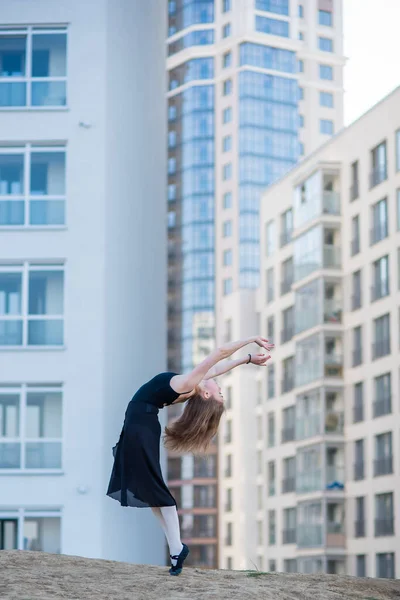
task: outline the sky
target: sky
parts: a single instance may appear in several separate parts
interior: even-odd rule
[[[344,75],[345,98],[344,96],[345,125],[349,124],[361,115],[400,84],[400,37],[399,33],[400,17],[400,0],[343,0],[344,12],[344,53],[347,59]]]

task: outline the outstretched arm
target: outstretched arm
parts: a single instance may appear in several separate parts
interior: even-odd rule
[[[269,343],[267,339],[259,336],[254,336],[246,339],[228,343],[215,350],[209,355],[196,367],[188,374],[174,376],[171,380],[171,387],[178,393],[185,393],[194,389],[206,376],[209,371],[218,363],[222,360],[228,358],[237,351],[249,344],[255,343],[269,352],[273,348],[273,344]]]
[[[270,355],[260,354],[251,354],[242,358],[234,360],[228,360],[220,362],[209,370],[204,379],[209,379],[217,377],[228,372],[241,365],[247,364],[251,363],[260,366],[267,366],[266,363],[271,357]]]

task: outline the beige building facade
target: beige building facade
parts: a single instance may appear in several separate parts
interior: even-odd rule
[[[259,329],[276,343],[273,360],[265,371],[251,366],[227,374],[224,385],[228,403],[224,434],[220,440],[220,488],[221,534],[220,565],[225,568],[310,572],[322,572],[373,577],[400,577],[400,528],[394,516],[400,500],[399,306],[400,290],[400,87],[364,115],[305,159],[263,195],[261,205],[261,287],[255,292],[237,292],[222,298],[220,317],[225,326],[219,337],[244,337]]]

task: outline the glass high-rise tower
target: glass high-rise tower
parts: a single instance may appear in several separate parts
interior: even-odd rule
[[[304,153],[310,153],[343,125],[342,48],[342,0],[210,0],[169,0],[168,5],[168,152],[169,305],[169,368],[176,371],[187,370],[202,359],[213,347],[221,297],[241,288],[256,288],[260,281],[259,206],[262,191],[289,170]],[[217,504],[217,449],[213,446],[207,459],[169,457],[169,481],[180,501],[184,537],[191,543],[193,560],[198,564],[217,566],[218,547]],[[214,278],[217,265],[222,277]]]

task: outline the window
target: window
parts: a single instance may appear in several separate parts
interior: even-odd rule
[[[289,209],[283,213],[281,217],[281,237],[280,242],[281,248],[287,244],[291,241],[292,237],[293,227],[293,209]]]
[[[294,266],[293,257],[290,257],[282,263],[282,269],[281,292],[281,296],[291,291],[291,288],[294,281]]]
[[[223,114],[223,123],[225,124],[232,121],[232,108],[230,107],[228,107],[224,109]]]
[[[63,344],[64,310],[64,274],[63,265],[55,265],[22,263],[18,265],[13,264],[0,266],[0,346],[30,347],[47,346],[59,346]]]
[[[276,248],[276,235],[275,224],[272,220],[267,223],[266,228],[266,256],[269,257],[273,256],[274,253]]]
[[[175,228],[176,224],[176,212],[174,211],[169,211],[168,214],[167,222],[168,224],[168,229],[172,229]]]
[[[285,508],[283,511],[283,529],[282,544],[292,544],[296,543],[296,527],[297,523],[296,512],[296,508]]]
[[[332,27],[333,24],[332,13],[328,11],[323,10],[319,10],[318,13],[318,21],[319,25]]]
[[[231,25],[232,24],[228,23],[224,25],[222,31],[222,37],[225,38],[229,37],[231,34]]]
[[[298,10],[298,14],[299,18],[304,18],[304,6],[300,4],[299,3]]]
[[[363,382],[359,382],[354,385],[354,399],[353,418],[353,422],[356,423],[364,420],[364,411],[363,388]]]
[[[176,0],[169,0],[168,7],[168,14],[171,15],[175,14],[176,10]]]
[[[267,270],[267,303],[269,303],[273,301],[275,296],[274,291],[274,272],[273,267],[272,267]]]
[[[286,443],[290,441],[294,441],[295,437],[295,425],[296,419],[295,408],[296,407],[292,406],[287,408],[282,411],[283,422],[282,437],[282,443]]]
[[[376,578],[384,578],[395,579],[395,553],[376,553]]]
[[[354,471],[354,480],[358,481],[364,479],[364,439],[360,439],[355,441],[355,447],[354,445],[355,453],[354,451],[355,456]]]
[[[258,522],[257,520],[257,545],[259,545],[259,546],[263,544],[263,522],[259,520]]]
[[[174,157],[172,157],[168,159],[168,174],[171,175],[175,174],[176,172],[176,158]]]
[[[352,310],[355,310],[361,307],[362,303],[362,291],[361,274],[361,270],[358,270],[353,273],[352,280],[352,288],[353,292],[352,299]]]
[[[170,122],[176,120],[177,116],[177,107],[174,105],[170,105],[168,108],[168,119]]]
[[[359,215],[357,215],[352,218],[352,231],[351,252],[352,257],[360,252],[360,222]]]
[[[223,0],[222,12],[225,13],[230,11],[232,6],[231,5],[231,0]]]
[[[226,250],[225,249],[223,256],[223,262],[224,266],[231,266],[232,264],[232,250],[230,249]]]
[[[390,314],[386,314],[378,318],[373,321],[374,334],[373,353],[373,360],[384,356],[390,354]]]
[[[302,128],[304,127],[304,116],[300,114],[299,115],[299,127]]]
[[[267,322],[267,338],[271,341],[273,341],[275,336],[274,335],[274,318],[273,316],[269,316]]]
[[[371,152],[371,160],[372,168],[370,176],[370,186],[371,188],[377,185],[387,179],[387,152],[386,141],[380,144],[374,148]]]
[[[304,88],[300,86],[298,88],[298,99],[300,100],[304,100]]]
[[[299,152],[300,156],[304,156],[305,152],[305,150],[304,143],[300,142],[299,143]]]
[[[168,187],[168,201],[171,202],[175,201],[176,199],[176,185],[174,184],[169,184]]]
[[[362,327],[358,326],[353,329],[353,361],[352,366],[355,367],[361,364],[363,360],[362,353]]]
[[[275,545],[276,543],[276,511],[274,510],[269,510],[268,513],[268,522],[269,536],[268,541],[269,545]],[[274,568],[275,570],[275,565]]]
[[[318,39],[318,45],[320,50],[322,51],[329,52],[333,52],[333,41],[331,38],[321,37],[321,35]]]
[[[365,537],[365,513],[366,515],[365,506],[365,497],[355,497],[355,515],[356,513],[355,522],[355,528],[354,537],[358,538]]]
[[[276,477],[275,468],[275,461],[270,461],[268,464],[268,495],[270,496],[274,496],[276,492],[276,486],[275,475]]]
[[[395,141],[396,149],[396,171],[400,171],[400,129],[398,130],[397,130],[395,135],[396,135]]]
[[[333,135],[334,131],[334,124],[332,120],[325,119],[321,119],[320,122],[320,133],[326,135]]]
[[[271,363],[268,369],[267,374],[267,395],[268,399],[271,399],[275,397],[275,367],[274,363]]]
[[[297,559],[295,558],[291,559],[284,559],[284,572],[287,573],[297,573]]]
[[[223,81],[223,95],[226,96],[231,94],[232,92],[232,80],[230,79]]]
[[[298,39],[301,41],[304,41],[304,32],[300,31],[299,31],[298,35]]]
[[[0,227],[57,227],[65,224],[65,171],[66,157],[65,146],[40,146],[33,144],[28,144],[18,147],[0,148]]]
[[[255,6],[256,10],[269,12],[289,16],[289,0],[255,0]]]
[[[224,295],[228,295],[232,293],[233,291],[233,282],[232,278],[226,278],[228,279],[224,279],[223,285],[224,289]]]
[[[376,203],[372,208],[371,212],[372,226],[370,234],[371,244],[372,245],[388,237],[388,212],[387,199],[385,198]]]
[[[366,577],[366,555],[364,554],[362,555],[356,555],[356,577]]]
[[[359,165],[358,161],[356,161],[352,163],[351,168],[351,180],[352,182],[350,190],[350,194],[351,200],[355,200],[359,195]]]
[[[177,139],[177,135],[175,131],[171,130],[168,134],[168,147],[170,148],[174,148],[176,145]]]
[[[392,413],[391,398],[391,373],[387,373],[374,378],[374,384],[375,400],[373,406],[373,414],[375,418],[384,415]]]
[[[396,201],[397,209],[396,213],[397,223],[397,230],[400,231],[400,189],[397,189],[396,194]]]
[[[0,469],[8,473],[13,470],[32,472],[39,470],[52,471],[61,469],[62,443],[62,385],[44,385],[13,385],[0,387]]]
[[[300,59],[298,61],[298,72],[304,72],[304,60]]]
[[[374,473],[375,477],[394,473],[393,472],[393,462],[392,439],[392,432],[389,432],[381,434],[375,436],[375,450]]]
[[[393,492],[385,493],[375,495],[375,537],[394,535],[394,511]]]
[[[228,135],[223,138],[223,152],[226,152],[231,151],[232,147],[232,136],[230,135]]]
[[[232,221],[228,220],[223,223],[223,236],[226,237],[230,237],[232,234]]]
[[[333,67],[328,65],[324,65],[320,64],[319,67],[319,73],[320,79],[327,80],[333,80]]]
[[[0,94],[0,107],[62,107],[67,105],[66,88],[67,77],[66,64],[67,34],[66,27],[56,27],[50,29],[42,29],[35,31],[33,27],[18,27],[18,34],[13,35],[12,31],[2,30],[0,37],[0,57],[1,71]]]
[[[223,180],[226,181],[231,179],[232,177],[232,165],[233,164],[229,163],[223,166]]]
[[[286,343],[291,340],[294,334],[294,325],[295,317],[294,306],[290,306],[282,312],[282,323],[281,340],[281,344]],[[289,380],[284,377],[283,383],[284,391],[287,392],[291,390],[294,386],[294,372],[290,374],[290,378]],[[286,364],[286,361],[290,360],[290,358],[284,360],[284,364]]]
[[[223,207],[224,209],[228,209],[232,207],[232,193],[230,192],[226,192],[223,197]]]
[[[329,108],[333,108],[334,106],[334,100],[333,93],[320,91],[319,97],[320,99],[320,106],[328,107]]]
[[[386,255],[373,263],[372,268],[372,277],[373,283],[372,287],[371,302],[389,295],[389,257],[390,256]]]
[[[226,538],[225,542],[226,546],[232,546],[233,540],[233,531],[232,522],[229,522],[225,525],[227,526],[226,533]]]
[[[268,416],[268,447],[272,447],[275,446],[275,417],[274,413],[269,413]]]
[[[282,489],[282,493],[289,493],[295,491],[296,469],[296,457],[288,457],[283,460],[283,474]]]
[[[232,54],[229,50],[229,52],[224,53],[223,58],[223,68],[227,68],[231,66],[232,66]]]
[[[49,510],[43,509],[39,511],[31,510],[21,508],[13,510],[2,510],[0,520],[0,550],[21,550],[40,551],[58,554],[62,552],[61,541],[61,515],[59,510]]]
[[[288,21],[269,18],[257,15],[255,19],[255,27],[256,31],[264,33],[271,35],[275,35],[283,37],[289,37],[289,23]]]

